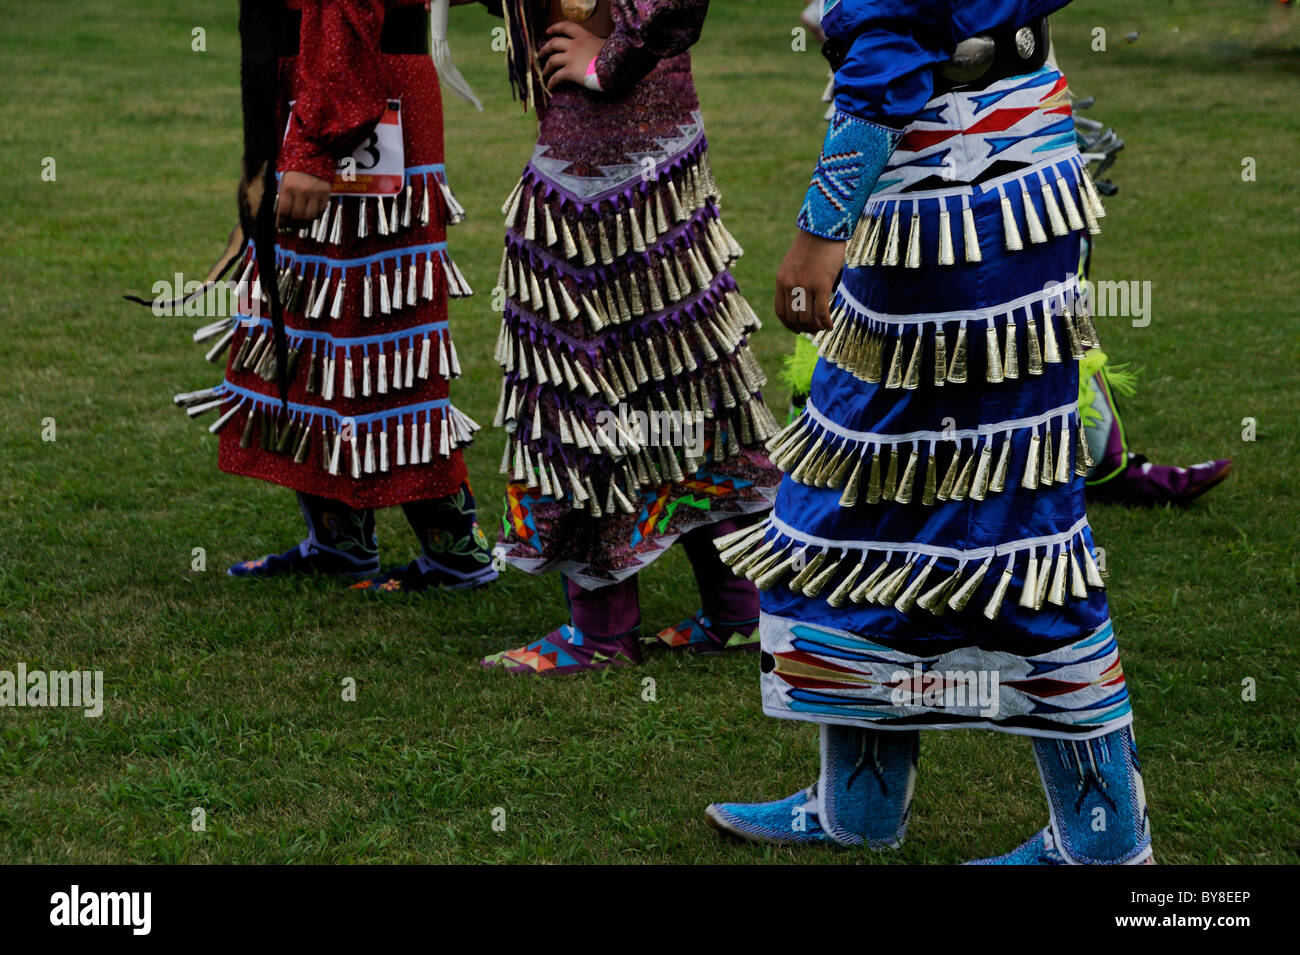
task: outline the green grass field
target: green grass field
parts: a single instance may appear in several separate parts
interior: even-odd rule
[[[709,800],[783,797],[816,773],[815,730],[761,716],[754,658],[654,658],[642,668],[557,681],[481,672],[476,659],[549,630],[565,613],[557,579],[507,574],[487,592],[375,601],[324,579],[250,584],[225,578],[226,564],[283,548],[300,537],[300,516],[289,491],[217,472],[216,439],[169,404],[172,393],[215,384],[221,374],[188,339],[201,320],[162,319],[120,300],[179,270],[201,275],[232,224],[240,138],[234,3],[87,0],[75,5],[6,0],[0,20],[6,91],[0,101],[0,174],[6,183],[0,353],[0,669],[103,669],[107,704],[99,720],[66,710],[0,709],[0,862],[951,862],[1007,850],[1044,823],[1044,808],[1027,741],[988,733],[926,734],[908,845],[893,856],[727,845],[703,823]],[[1152,282],[1152,324],[1142,329],[1114,319],[1100,328],[1109,353],[1145,369],[1126,418],[1136,449],[1176,464],[1232,455],[1234,478],[1187,511],[1093,508],[1092,522],[1110,560],[1110,596],[1134,701],[1157,853],[1163,863],[1300,862],[1300,678],[1297,522],[1298,299],[1293,271],[1300,226],[1295,100],[1300,64],[1297,12],[1271,2],[1080,0],[1054,18],[1057,52],[1075,87],[1126,140],[1093,277]],[[761,315],[770,313],[771,286],[820,140],[824,65],[815,51],[790,51],[799,4],[785,0],[715,0],[694,64],[729,226],[747,249],[736,276]],[[449,177],[471,217],[449,237],[458,262],[481,294],[451,307],[466,376],[453,388],[458,406],[489,422],[499,380],[491,355],[498,320],[487,304],[501,241],[499,206],[533,147],[534,121],[512,103],[484,11],[453,10],[452,50],[488,110],[446,102]],[[686,563],[675,551],[642,576],[645,626],[666,627],[693,609]],[[486,526],[499,520],[501,436],[486,432],[468,455]],[[410,560],[416,544],[398,512],[379,515],[385,562]],[[755,345],[771,375],[792,341],[773,319]],[[357,702],[340,699],[344,677],[358,681]],[[207,572],[191,571],[193,548],[206,549]],[[193,28],[206,29],[206,52],[191,51]],[[191,831],[193,808],[206,810],[207,831]],[[56,160],[57,181],[41,181],[44,158]],[[1257,420],[1257,441],[1242,441],[1245,417]],[[1255,159],[1256,181],[1242,182],[1243,158]],[[1091,50],[1096,27],[1106,29],[1107,51]],[[44,419],[54,418],[57,441],[42,440]],[[1256,701],[1241,700],[1245,678],[1256,682]],[[644,679],[654,678],[657,700],[643,701]]]

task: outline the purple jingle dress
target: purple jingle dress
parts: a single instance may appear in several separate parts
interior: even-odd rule
[[[501,468],[509,477],[499,551],[510,564],[534,574],[556,569],[588,590],[628,579],[690,530],[769,508],[781,476],[761,449],[778,428],[759,391],[766,380],[746,341],[760,323],[727,268],[742,250],[723,223],[687,51],[699,36],[708,0],[611,0],[608,9],[613,28],[596,62],[600,93],[567,82],[549,95],[540,86],[534,53],[545,39],[544,23],[523,0],[505,0],[512,79],[520,98],[538,108],[540,127],[537,149],[505,204],[507,233],[498,282],[507,297],[495,355],[505,371],[495,422],[509,434]]]

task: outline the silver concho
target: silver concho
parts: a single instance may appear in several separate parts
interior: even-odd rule
[[[1026,60],[1033,56],[1036,48],[1036,40],[1033,31],[1028,27],[1021,27],[1016,31],[1015,38],[1015,44],[1017,52],[1020,58]]]

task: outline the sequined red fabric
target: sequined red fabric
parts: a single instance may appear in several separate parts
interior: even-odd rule
[[[254,477],[361,508],[389,506],[446,495],[458,489],[467,476],[460,450],[438,455],[438,418],[434,418],[433,454],[428,463],[398,463],[397,426],[402,424],[402,457],[407,459],[414,429],[419,447],[422,423],[418,415],[390,417],[357,429],[360,441],[355,452],[365,463],[352,468],[346,441],[331,474],[329,432],[318,425],[343,418],[372,419],[394,409],[416,407],[448,398],[448,374],[439,361],[445,330],[434,332],[430,374],[403,388],[379,388],[379,361],[386,376],[411,373],[394,362],[418,357],[425,336],[411,331],[446,322],[448,282],[437,254],[432,257],[433,293],[383,315],[374,292],[371,317],[363,315],[364,276],[394,278],[394,266],[418,264],[423,282],[424,256],[402,259],[403,251],[444,242],[447,216],[437,172],[408,175],[416,207],[429,189],[429,218],[388,235],[378,234],[376,199],[364,203],[369,226],[364,239],[357,236],[361,205],[352,197],[330,203],[343,211],[338,245],[292,235],[280,237],[279,248],[291,261],[313,261],[299,267],[308,278],[332,277],[334,284],[322,316],[310,317],[310,293],[297,309],[286,309],[286,331],[300,346],[288,397],[304,421],[316,421],[300,463],[293,452],[272,448],[278,425],[271,424],[271,442],[264,440],[265,416],[248,428],[248,407],[272,408],[276,403],[275,383],[235,365],[246,337],[264,334],[265,328],[239,328],[230,346],[226,385],[236,389],[245,406],[220,430],[220,467],[227,472]],[[428,56],[382,54],[378,46],[384,10],[423,2],[344,0],[291,2],[287,5],[302,8],[301,54],[281,61],[281,121],[289,127],[278,167],[332,179],[337,157],[348,155],[368,134],[390,99],[400,99],[407,170],[443,163],[441,99],[436,71]],[[335,393],[326,400],[319,382],[324,354],[337,356]],[[337,318],[330,315],[339,277],[347,276]],[[341,385],[346,357],[352,359],[352,396]],[[367,388],[362,389],[362,360],[368,361]],[[382,256],[364,268],[346,263]],[[247,393],[266,397],[261,405]]]

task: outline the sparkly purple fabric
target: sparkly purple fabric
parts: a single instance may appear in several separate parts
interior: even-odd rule
[[[600,176],[600,166],[627,163],[630,156],[657,148],[656,139],[678,135],[678,124],[692,122],[692,113],[700,108],[691,74],[689,52],[662,61],[629,95],[612,96],[605,92],[593,92],[572,84],[562,85],[539,110],[541,119],[538,144],[550,147],[546,156],[571,161],[570,173],[581,176]]]
[[[630,90],[659,64],[666,62],[690,48],[698,39],[708,7],[708,0],[612,0],[611,12],[614,28],[597,58],[595,68],[603,90],[608,94],[618,94]]]
[[[768,508],[781,476],[762,450],[777,425],[761,399],[762,372],[749,350],[748,336],[759,324],[727,268],[741,250],[722,224],[687,49],[697,35],[706,3],[650,3],[615,0],[616,32],[607,43],[608,62],[637,75],[627,92],[593,92],[568,83],[541,105],[538,146],[510,203],[501,281],[507,292],[498,357],[506,371],[497,419],[510,436],[504,470],[510,475],[501,547],[507,561],[531,573],[557,569],[589,589],[625,579],[652,561],[686,531]],[[703,451],[687,457],[682,446],[654,443],[623,457],[573,439],[573,433],[622,408],[649,413],[688,411],[703,417]],[[619,25],[655,22],[640,38],[619,37]],[[662,17],[671,11],[691,13],[670,28]],[[657,50],[653,69],[640,70],[650,49]],[[584,377],[600,389],[573,385]]]

